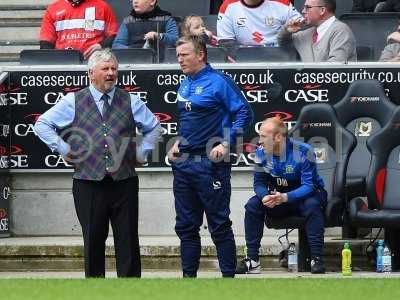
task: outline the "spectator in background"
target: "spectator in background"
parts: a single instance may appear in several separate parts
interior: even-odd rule
[[[182,36],[202,36],[204,41],[207,45],[216,46],[218,45],[218,43],[215,35],[210,31],[206,29],[203,19],[199,16],[195,15],[191,15],[186,17],[182,23],[181,30],[181,31]]]
[[[280,1],[262,0],[225,0],[220,9],[217,24],[217,32],[218,40],[220,45],[229,45],[236,44],[250,46],[278,46],[277,39],[277,34],[287,21],[293,18],[298,19],[302,19],[301,14],[291,5],[284,4]]]
[[[40,32],[40,49],[70,49],[79,50],[86,60],[96,50],[103,48],[111,47],[113,41],[117,33],[118,27],[116,19],[110,6],[104,0],[57,0],[48,6],[44,15]]]
[[[376,12],[400,12],[400,1],[398,0],[387,0],[377,4],[375,11]]]
[[[383,51],[382,52],[379,61],[389,61],[396,62],[400,61],[400,23],[397,30],[389,35],[387,39],[387,44]]]
[[[178,31],[176,21],[171,17],[171,13],[161,10],[157,4],[157,0],[132,0],[133,9],[128,17],[124,18],[123,22],[120,27],[116,38],[113,44],[113,49],[136,48],[150,48],[157,49],[158,43],[162,46],[168,45],[173,47],[178,38]]]
[[[322,61],[335,62],[356,61],[357,57],[356,52],[356,43],[354,35],[348,26],[342,22],[336,19],[334,14],[336,9],[336,0],[306,0],[302,11],[304,16],[304,22],[300,20],[289,20],[287,24],[283,27],[278,36],[279,45],[283,47],[294,46],[298,52],[303,62],[320,62]],[[301,30],[304,24],[312,26],[304,30]]]
[[[353,0],[352,12],[374,12],[377,4],[380,2],[382,2],[382,0]]]

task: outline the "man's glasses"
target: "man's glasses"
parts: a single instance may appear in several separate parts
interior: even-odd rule
[[[305,5],[304,4],[303,9],[307,11],[314,7],[326,7],[323,5],[316,5],[312,6],[308,5]]]

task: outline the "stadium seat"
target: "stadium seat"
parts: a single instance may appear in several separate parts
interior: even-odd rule
[[[375,61],[374,55],[374,51],[373,47],[369,46],[358,46],[356,47],[357,57],[357,61]]]
[[[357,145],[350,158],[347,174],[346,190],[349,199],[359,196],[365,196],[365,178],[367,175],[371,158],[370,154],[366,146],[367,139],[372,136],[384,126],[389,120],[396,106],[396,105],[389,100],[381,83],[375,80],[359,80],[353,82],[349,87],[344,97],[333,106],[342,125],[355,135],[357,141]],[[355,237],[355,230],[351,228],[347,227],[347,221],[343,227],[343,237]]]
[[[239,62],[292,62],[297,60],[297,51],[293,48],[271,47],[239,47],[236,51],[236,61]]]
[[[341,124],[354,134],[357,140],[357,146],[350,158],[347,179],[348,192],[354,196],[361,196],[365,194],[365,178],[368,172],[369,164],[371,158],[366,146],[366,140],[375,133],[388,122],[396,106],[386,95],[383,86],[379,81],[373,80],[359,80],[353,82],[349,87],[344,97],[333,106]]]
[[[145,64],[149,64],[154,63],[155,57],[155,53],[153,49],[133,48],[129,48],[131,49],[113,49],[113,52],[117,58],[119,63],[122,64],[129,64],[133,63],[140,64],[138,63]]]
[[[225,63],[226,61],[226,55],[225,50],[224,48],[216,47],[209,47],[211,48],[207,48],[207,58],[208,62],[213,63]],[[179,63],[177,62],[176,53],[176,49],[174,48],[167,48],[165,54],[165,58],[164,62],[167,63]]]
[[[400,150],[400,107],[397,107],[391,119],[382,130],[367,140],[367,146],[371,154],[371,161],[369,171],[366,180],[368,207],[361,197],[350,200],[350,221],[354,226],[372,228],[385,228],[385,239],[389,243],[394,259],[393,270],[400,270],[400,243],[398,234],[400,233]]]
[[[345,202],[344,188],[346,175],[346,169],[350,155],[356,144],[355,137],[342,126],[337,118],[334,110],[331,105],[325,104],[312,104],[302,108],[295,126],[289,133],[290,136],[303,138],[306,143],[312,144],[315,152],[318,172],[323,179],[325,184],[325,188],[328,194],[328,203],[325,212],[325,227],[333,227],[341,225]],[[281,229],[299,229],[299,240],[298,267],[299,271],[309,271],[310,267],[309,254],[309,249],[304,227],[305,223],[305,218],[301,217],[290,217],[275,219],[266,217],[265,223],[268,228]],[[315,126],[315,124],[322,124],[325,126]]]
[[[193,14],[201,16],[209,14],[210,10],[210,0],[184,0],[186,1],[178,0],[158,0],[158,4],[161,9],[168,11],[174,16],[180,16],[182,17]]]
[[[66,50],[44,49],[42,50],[37,49],[33,50],[22,50],[20,53],[20,64],[25,65],[62,65],[81,64],[82,60],[82,56],[80,52],[76,50]]]
[[[352,13],[348,14],[345,14],[340,17],[340,20],[347,24],[352,30],[356,39],[357,46],[363,46],[368,45],[373,47],[374,55],[374,61],[378,61],[381,53],[386,44],[386,39],[388,35],[396,30],[398,25],[400,14],[398,13]]]

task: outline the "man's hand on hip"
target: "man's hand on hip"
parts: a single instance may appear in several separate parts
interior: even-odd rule
[[[216,161],[220,161],[226,156],[229,151],[229,148],[224,146],[221,144],[220,144],[216,146],[211,150],[210,155],[209,155],[211,160]]]
[[[168,152],[168,159],[172,162],[173,162],[178,158],[177,155],[179,152],[179,146],[178,148],[179,142],[175,142],[174,144]]]

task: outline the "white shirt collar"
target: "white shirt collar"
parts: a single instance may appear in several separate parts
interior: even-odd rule
[[[336,21],[336,17],[334,16],[332,16],[317,27],[318,38],[317,41],[320,41],[325,33],[326,33],[330,26]]]

